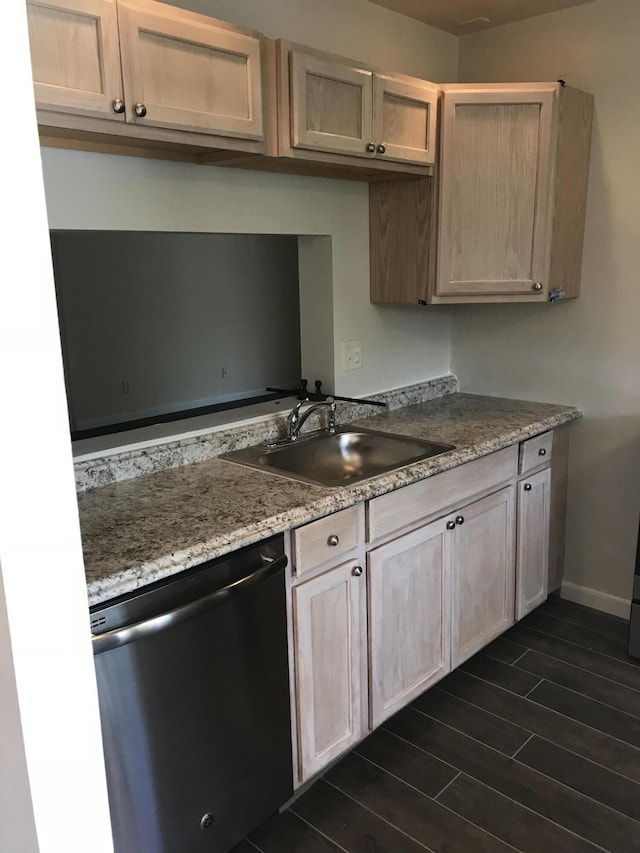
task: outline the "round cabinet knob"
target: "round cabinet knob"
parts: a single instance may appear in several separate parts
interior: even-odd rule
[[[352,570],[352,575],[355,577],[359,577],[363,574],[363,570],[361,566],[354,566]]]
[[[456,524],[455,521],[451,520],[446,522],[446,528],[447,530],[451,530],[455,529]]]
[[[125,109],[125,104],[123,100],[119,98],[117,98],[112,101],[112,108],[115,113],[120,114],[124,113]]]
[[[376,149],[375,143],[371,142],[369,143],[368,143],[366,147],[366,151],[369,153],[375,153]]]
[[[458,515],[455,519],[455,523],[458,525],[462,525],[464,522],[464,518],[462,515]]]
[[[213,814],[207,813],[201,818],[200,825],[202,830],[210,829],[214,822]]]
[[[386,153],[386,146],[383,144],[379,144],[377,147],[377,153],[382,154],[382,155]]]
[[[545,448],[540,448],[538,452],[539,456],[543,457],[545,456],[547,451],[546,450]]]
[[[137,103],[134,108],[135,113],[137,117],[145,117],[147,113],[147,107],[142,103]]]
[[[532,485],[529,483],[525,483],[524,486],[524,491],[526,491],[528,492],[532,490]]]
[[[339,538],[336,534],[329,536],[327,540],[327,544],[332,547],[338,546],[339,542]]]
[[[541,282],[534,282],[532,285],[532,289],[534,292],[538,292],[542,291],[543,287],[543,286]]]

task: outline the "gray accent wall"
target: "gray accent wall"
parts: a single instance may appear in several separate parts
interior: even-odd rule
[[[298,245],[296,236],[103,231],[54,231],[51,237],[72,429],[80,430],[264,394],[265,386],[295,385],[301,377],[300,310],[298,278]]]

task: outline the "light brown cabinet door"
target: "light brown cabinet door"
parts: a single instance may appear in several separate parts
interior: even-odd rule
[[[41,108],[108,118],[124,121],[124,114],[114,112],[113,101],[123,98],[116,7],[115,0],[27,0],[27,12],[36,105]]]
[[[517,524],[516,601],[516,619],[520,619],[544,601],[548,594],[549,560],[550,491],[551,481],[551,469],[547,468],[518,482]]]
[[[373,79],[374,103],[374,137],[376,144],[376,157],[424,165],[433,165],[435,160],[437,101],[438,89],[434,86],[417,80],[413,84],[388,76],[375,74]]]
[[[452,642],[451,665],[453,669],[514,623],[515,573],[514,532],[514,486],[509,486],[466,507],[452,517],[456,522],[452,561]]]
[[[370,665],[370,719],[372,728],[377,726],[450,670],[450,637],[450,560],[452,533],[446,529],[445,520],[441,519],[378,548],[368,554],[369,657]]]
[[[259,38],[235,32],[207,23],[203,17],[157,3],[126,4],[118,3],[118,13],[127,121],[159,127],[182,129],[259,141],[263,136],[262,88],[261,83],[261,43]]]
[[[294,655],[295,685],[300,780],[305,781],[362,737],[363,666],[366,643],[365,594],[366,580],[361,568],[352,562],[329,571],[293,588]]]
[[[449,91],[443,94],[438,255],[436,297],[460,297],[462,301],[472,301],[472,297],[494,297],[496,302],[507,296],[530,296],[533,301],[545,301],[548,297],[552,207],[551,186],[554,164],[552,133],[557,84],[547,84],[535,89],[523,86],[493,91],[488,87]]]
[[[292,50],[289,55],[291,110],[291,147],[335,153],[372,157],[375,150],[373,142],[373,111],[372,107],[373,87],[372,72],[327,60],[308,52]],[[369,151],[367,146],[373,146],[373,150]]]

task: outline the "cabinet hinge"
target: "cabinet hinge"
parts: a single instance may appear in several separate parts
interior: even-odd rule
[[[549,302],[555,302],[566,298],[566,293],[563,287],[557,287],[559,288],[554,288],[550,291],[549,296]]]

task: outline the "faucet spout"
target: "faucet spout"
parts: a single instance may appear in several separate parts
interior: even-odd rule
[[[327,399],[313,404],[300,415],[301,408],[309,402],[308,399],[297,404],[287,417],[287,422],[288,432],[287,437],[289,441],[295,441],[299,436],[302,427],[312,413],[322,408],[326,408],[328,411],[326,431],[331,434],[335,432],[335,425],[336,405],[335,400],[331,397],[327,397]]]

